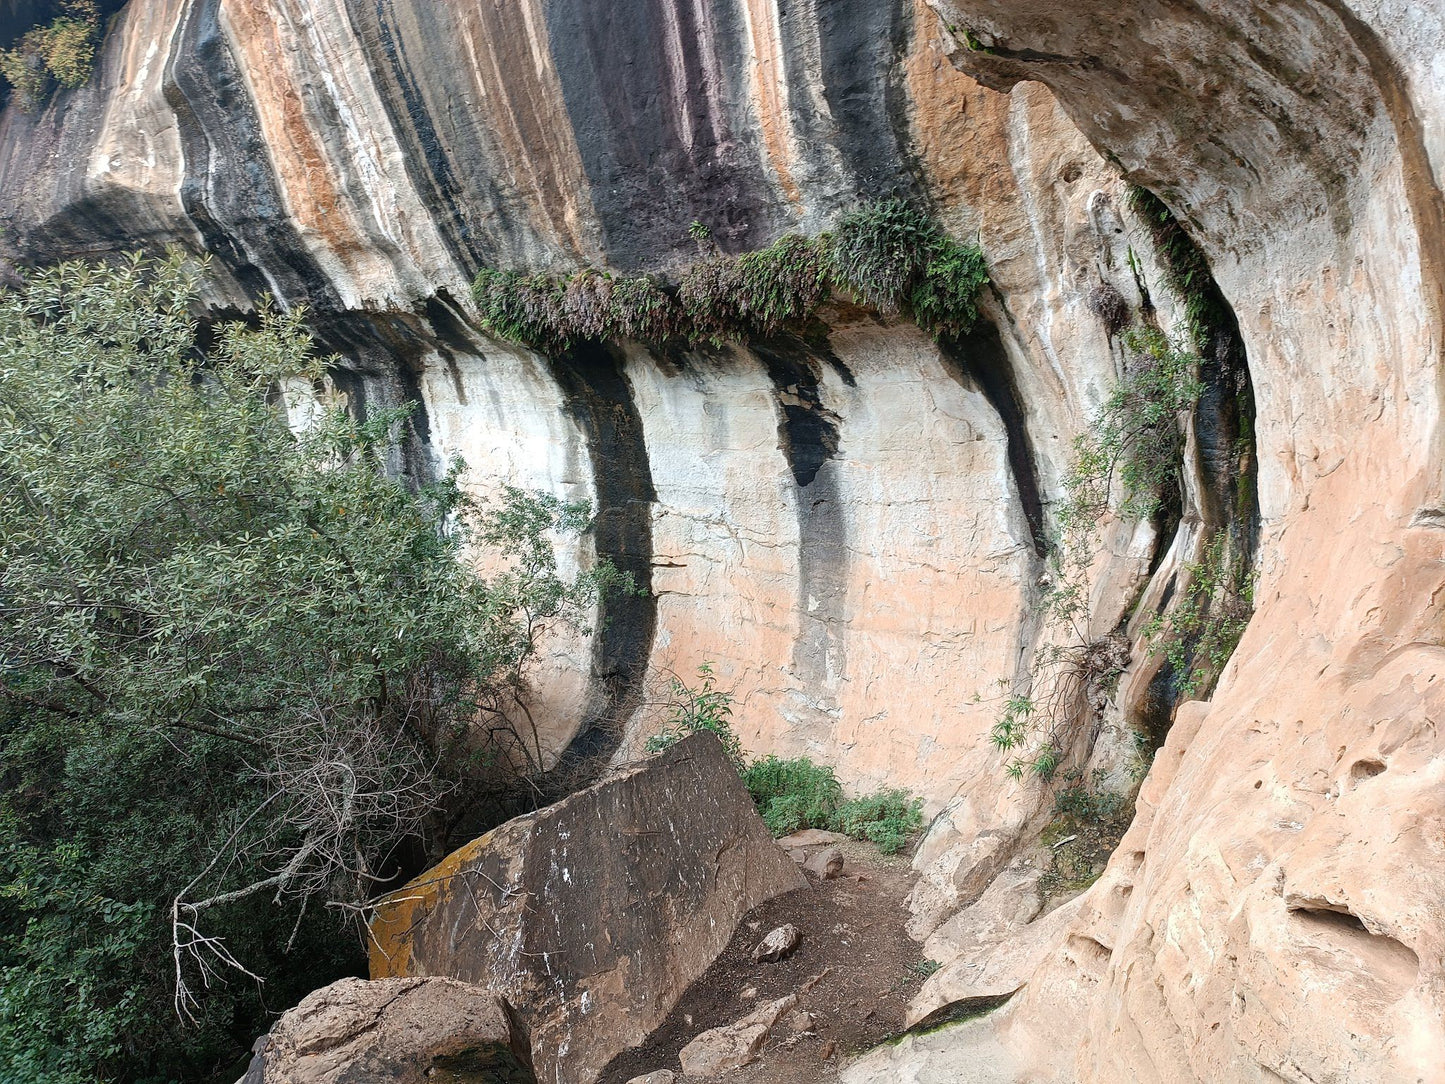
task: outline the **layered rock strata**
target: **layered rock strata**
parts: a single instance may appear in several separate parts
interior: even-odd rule
[[[986,738],[1003,692],[1024,680],[1036,632],[1029,619],[1046,516],[1077,434],[1124,364],[1122,349],[1087,308],[1089,289],[1107,280],[1141,307],[1127,259],[1131,244],[1157,281],[1146,237],[1123,206],[1123,185],[1042,88],[1006,97],[984,90],[946,62],[934,14],[920,3],[856,0],[821,7],[677,2],[468,4],[164,0],[126,5],[110,27],[93,82],[31,115],[10,108],[0,122],[0,246],[17,263],[172,244],[212,253],[207,298],[218,314],[250,312],[263,292],[311,309],[321,348],[340,353],[337,379],[356,411],[409,398],[423,403],[395,466],[423,476],[461,454],[479,492],[508,483],[594,501],[598,530],[570,560],[610,559],[650,593],[611,601],[586,637],[554,637],[534,683],[545,754],[606,755],[650,676],[711,662],[735,698],[734,723],[750,750],[813,756],[860,790],[887,783],[913,788],[936,810],[966,783],[985,819],[1017,803]],[[658,357],[632,343],[542,357],[479,335],[463,300],[476,268],[565,269],[585,262],[660,271],[697,256],[687,225],[698,219],[728,251],[764,244],[788,229],[821,230],[857,201],[895,193],[925,201],[956,235],[979,234],[993,275],[984,324],[968,340],[941,348],[910,326],[841,306],[809,337]],[[1112,609],[1137,589],[1153,539],[1117,537]]]
[[[1257,613],[1211,704],[1184,707],[1144,788],[1136,825],[1040,971],[1014,997],[997,1033],[1037,1076],[1089,1080],[1415,1080],[1445,1063],[1440,702],[1445,566],[1440,344],[1445,241],[1440,4],[1350,0],[1080,0],[840,0],[834,3],[530,0],[496,6],[416,0],[132,0],[110,26],[91,85],[0,120],[0,244],[13,264],[171,244],[213,252],[206,299],[217,314],[251,312],[263,292],[306,305],[356,410],[411,397],[424,403],[396,466],[420,475],[460,452],[481,491],[507,481],[596,502],[598,531],[571,560],[613,559],[651,590],[602,612],[592,639],[557,639],[537,689],[550,754],[607,757],[649,674],[711,662],[737,695],[735,722],[749,748],[830,762],[851,787],[901,783],[944,810],[921,852],[920,937],[981,894],[1047,799],[1004,778],[988,738],[1000,692],[1025,688],[1037,645],[1038,555],[1075,437],[1124,367],[1123,351],[1087,305],[1093,287],[1110,284],[1137,316],[1148,288],[1166,326],[1177,325],[1145,227],[1126,210],[1121,174],[1160,194],[1203,249],[1236,317],[1254,387],[1259,517]],[[631,343],[545,358],[479,335],[462,298],[477,267],[666,269],[693,255],[687,225],[700,220],[729,252],[830,224],[848,204],[897,191],[928,203],[955,234],[978,233],[994,277],[978,334],[943,349],[906,326],[839,306],[809,339],[657,356]],[[1218,509],[1211,476],[1235,446],[1197,416],[1179,525],[1103,525],[1088,636],[1123,630],[1137,648],[1114,702],[1126,717],[1159,716],[1160,664],[1138,649],[1139,616],[1172,603]]]

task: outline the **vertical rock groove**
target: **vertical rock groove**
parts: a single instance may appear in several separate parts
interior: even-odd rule
[[[1021,400],[1008,357],[997,327],[990,320],[980,319],[964,337],[940,343],[940,352],[957,378],[974,382],[996,412],[1005,429],[1008,461],[1023,515],[1028,527],[1035,556],[1042,559],[1048,549],[1042,498],[1035,458]]]
[[[656,600],[651,591],[652,511],[656,498],[641,421],[619,351],[614,347],[588,341],[549,361],[570,411],[585,434],[596,497],[594,537],[597,556],[632,576],[644,594],[612,594],[600,605],[592,647],[591,687],[583,720],[559,763],[560,768],[611,755],[620,740],[619,727],[644,678],[656,628]]]
[[[845,674],[846,660],[843,632],[847,616],[848,556],[845,519],[834,461],[840,447],[839,416],[823,404],[820,393],[821,362],[812,349],[797,340],[779,339],[766,343],[753,343],[750,350],[763,361],[775,389],[779,443],[796,482],[795,507],[798,523],[798,610],[799,632],[793,647],[793,666],[799,678],[827,709],[832,705],[837,684]]]
[[[287,305],[306,303],[320,310],[341,311],[342,305],[328,278],[307,253],[286,212],[252,102],[218,21],[220,0],[195,0],[184,14],[173,44],[165,86],[166,100],[174,112],[182,146],[185,172],[178,197],[208,251],[225,263],[254,301],[268,291]]]

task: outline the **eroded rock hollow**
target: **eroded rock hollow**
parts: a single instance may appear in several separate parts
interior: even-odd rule
[[[1130,664],[1063,748],[1071,767],[1121,772],[1130,731],[1169,734],[1144,783],[1133,828],[989,1031],[1027,1071],[1058,1080],[1433,1080],[1445,1063],[1445,768],[1439,731],[1445,671],[1445,469],[1440,352],[1445,241],[1445,90],[1438,76],[1445,8],[1400,0],[1141,0],[1105,2],[562,0],[133,0],[115,8],[91,83],[0,119],[0,247],[13,267],[171,245],[211,255],[205,298],[218,316],[303,303],[353,408],[420,400],[395,468],[423,478],[459,454],[479,491],[509,483],[593,501],[598,526],[570,561],[612,560],[648,590],[607,604],[591,637],[556,638],[534,686],[549,759],[625,757],[641,736],[632,714],[648,676],[710,663],[735,696],[734,724],[747,749],[830,763],[848,787],[908,786],[937,817],[919,853],[918,937],[982,895],[1049,801],[1042,781],[1010,779],[990,736],[1004,697],[1025,689],[1050,634],[1036,614],[1075,442],[1129,365],[1112,312],[1177,327],[1186,316],[1157,227],[1129,186],[1152,192],[1207,262],[1216,314],[1186,448],[1186,485],[1164,514],[1103,521],[1091,556],[1086,636],[1118,637]],[[589,344],[548,356],[486,335],[467,296],[479,269],[566,271],[585,265],[665,273],[697,257],[694,221],[727,253],[759,248],[791,229],[816,235],[857,203],[893,195],[924,205],[953,236],[979,238],[991,276],[973,332],[946,342],[838,298],[806,332],[728,347],[653,352],[636,343]],[[1210,701],[1187,701],[1139,636],[1150,614],[1178,605],[1186,571],[1221,530],[1257,569],[1253,616]],[[7,35],[40,16],[12,4]]]

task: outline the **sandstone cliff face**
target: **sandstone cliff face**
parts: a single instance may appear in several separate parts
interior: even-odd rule
[[[126,5],[109,32],[95,81],[32,116],[9,109],[0,126],[0,205],[10,259],[21,262],[171,243],[212,252],[211,299],[219,312],[247,312],[264,292],[311,308],[322,347],[342,355],[341,382],[356,407],[414,397],[423,403],[402,467],[425,474],[460,453],[481,491],[506,482],[592,500],[600,513],[591,551],[632,572],[651,595],[614,601],[590,642],[557,639],[537,684],[551,753],[607,751],[609,739],[594,723],[624,715],[647,673],[711,663],[738,698],[736,723],[748,748],[833,762],[850,785],[909,785],[938,809],[968,780],[979,809],[1015,805],[986,739],[1001,693],[1026,670],[1045,504],[1056,497],[1073,438],[1122,365],[1122,353],[1084,304],[1089,286],[1107,280],[1137,300],[1125,255],[1148,247],[1121,206],[1122,184],[1041,87],[1007,97],[984,90],[946,62],[935,16],[924,5],[868,0],[818,8],[632,0],[624,5],[166,1]],[[585,261],[661,269],[697,255],[686,226],[700,219],[729,250],[764,243],[788,228],[821,229],[857,200],[897,192],[928,200],[956,234],[980,233],[994,277],[986,324],[956,351],[853,310],[834,314],[828,340],[655,357],[635,346],[544,358],[479,335],[462,300],[478,267],[564,268]],[[1136,588],[1153,541],[1149,533],[1117,539],[1117,598]]]
[[[1416,1079],[1445,1061],[1440,688],[1445,570],[1440,344],[1445,243],[1440,4],[1353,0],[1039,3],[1031,0],[839,0],[833,3],[529,0],[497,5],[423,0],[131,0],[111,26],[92,85],[0,121],[0,244],[13,263],[168,244],[213,252],[209,299],[218,312],[247,312],[264,292],[307,306],[355,406],[419,397],[424,406],[399,467],[423,474],[459,452],[482,490],[509,481],[595,501],[599,527],[579,561],[610,557],[652,592],[611,605],[590,641],[557,640],[538,690],[552,753],[611,751],[604,720],[625,714],[647,673],[711,661],[738,696],[736,724],[748,748],[832,762],[849,785],[909,785],[946,813],[924,847],[934,921],[977,892],[1038,808],[1039,793],[1004,779],[987,737],[999,692],[1022,681],[1037,643],[1038,552],[1073,440],[1122,367],[1121,352],[1085,304],[1090,287],[1107,281],[1138,307],[1130,248],[1170,321],[1146,233],[1124,207],[1120,171],[1163,196],[1203,248],[1240,324],[1256,398],[1261,527],[1256,615],[1211,704],[1185,707],[1144,789],[1138,821],[1056,952],[1009,1009],[1003,1038],[1042,1073],[1085,1079]],[[736,252],[795,228],[821,230],[852,201],[896,191],[927,201],[956,234],[979,233],[993,276],[982,327],[956,350],[848,308],[830,312],[827,340],[655,357],[633,345],[545,358],[480,335],[461,299],[476,268],[665,268],[689,257],[694,218]],[[1208,427],[1191,448],[1198,470],[1176,538],[1106,523],[1098,558],[1093,633],[1112,630],[1136,595],[1163,599],[1210,513]],[[1153,673],[1140,659],[1117,699],[1137,711]]]

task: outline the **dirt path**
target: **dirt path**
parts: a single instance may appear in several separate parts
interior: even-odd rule
[[[812,1018],[809,1028],[795,1031],[788,1016],[779,1021],[757,1062],[725,1074],[727,1084],[813,1084],[834,1081],[844,1057],[870,1047],[902,1030],[905,1008],[925,977],[919,946],[903,932],[908,912],[903,902],[915,879],[906,857],[884,857],[870,843],[844,843],[844,874],[770,901],[749,914],[720,958],[688,991],[648,1044],[618,1056],[602,1076],[602,1084],[625,1084],[634,1076],[669,1067],[681,1076],[678,1052],[702,1031],[733,1023],[761,1004],[796,993],[817,975],[823,977],[801,997],[799,1008]],[[766,932],[787,922],[802,932],[802,942],[792,956],[776,964],[754,964],[750,952]]]

